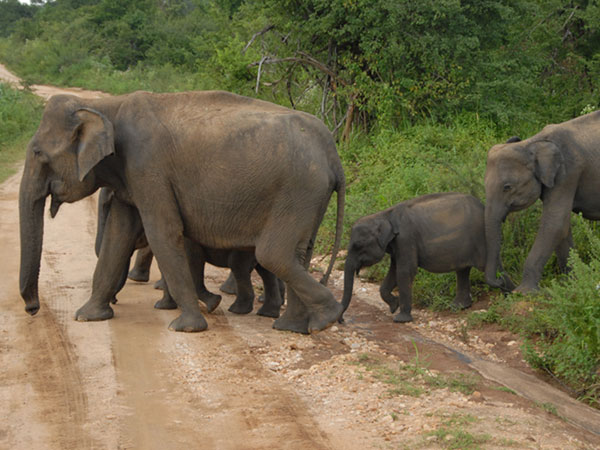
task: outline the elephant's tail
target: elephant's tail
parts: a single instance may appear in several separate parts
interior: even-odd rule
[[[343,230],[343,224],[345,201],[345,178],[342,170],[341,176],[339,176],[337,185],[335,189],[337,193],[337,208],[336,227],[334,245],[332,251],[332,255],[327,270],[320,281],[322,285],[327,285],[330,276],[340,247]]]

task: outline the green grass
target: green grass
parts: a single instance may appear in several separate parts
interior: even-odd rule
[[[401,362],[391,363],[368,354],[360,354],[355,364],[361,366],[376,379],[389,386],[388,394],[392,396],[404,395],[414,397],[419,397],[433,390],[442,389],[447,389],[452,392],[460,392],[468,396],[474,391],[477,381],[475,376],[458,372],[454,372],[447,374],[433,372],[427,368],[428,363],[419,357],[418,352],[414,359],[408,363]]]
[[[475,416],[468,414],[463,414],[453,413],[451,414],[442,414],[443,419],[440,425],[434,430],[425,434],[426,437],[433,437],[435,442],[443,448],[448,449],[461,449],[475,450],[481,448],[481,445],[492,441],[492,437],[487,434],[474,434],[468,431],[468,427],[479,421]]]
[[[23,159],[28,141],[35,132],[40,120],[42,108],[42,101],[31,93],[17,90],[6,84],[0,84],[0,182],[4,181],[15,172],[19,161]]]

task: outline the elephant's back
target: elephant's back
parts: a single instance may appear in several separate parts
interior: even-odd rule
[[[446,272],[468,267],[484,268],[485,262],[485,242],[484,207],[480,200],[470,195],[458,193],[440,193],[421,196],[406,203],[412,221],[420,232],[420,252],[423,256],[424,268],[433,272]]]

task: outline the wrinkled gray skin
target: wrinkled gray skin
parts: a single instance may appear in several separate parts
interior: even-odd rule
[[[342,302],[345,311],[351,301],[354,277],[362,267],[373,265],[382,260],[386,252],[391,256],[390,268],[380,287],[381,298],[388,304],[392,313],[400,309],[394,317],[395,322],[412,322],[412,286],[418,267],[434,273],[456,272],[457,278],[455,305],[460,308],[468,308],[472,304],[469,275],[472,266],[484,271],[486,259],[485,250],[484,207],[478,199],[472,196],[458,193],[440,193],[421,196],[398,204],[388,209],[359,219],[352,227],[344,274],[344,290]],[[505,281],[509,289],[514,287],[508,277]],[[397,286],[398,296],[391,294]]]
[[[487,246],[486,281],[493,286],[499,286],[497,275],[502,269],[498,266],[502,235],[501,230],[502,224],[510,212],[522,210],[530,206],[539,198],[543,201],[543,209],[537,235],[524,265],[522,282],[515,290],[524,293],[537,289],[545,265],[552,253],[556,252],[559,268],[566,270],[569,251],[573,244],[570,225],[570,211],[582,213],[585,218],[592,220],[600,220],[600,112],[594,112],[560,124],[548,125],[539,133],[523,141],[513,138],[504,144],[495,145],[488,152],[485,178],[486,200],[485,219]]]
[[[288,285],[288,306],[282,316],[274,322],[274,328],[304,333],[322,330],[337,320],[343,309],[329,290],[310,276],[307,271],[317,231],[334,190],[338,195],[336,235],[332,263],[337,252],[341,232],[345,187],[343,170],[331,134],[321,121],[312,116],[266,102],[217,91],[168,94],[135,93],[121,96],[90,100],[67,95],[53,96],[47,104],[39,127],[28,147],[19,198],[21,245],[20,289],[28,313],[35,314],[39,309],[38,282],[43,233],[44,202],[47,196],[52,196],[50,212],[53,218],[63,202],[74,202],[90,195],[102,186],[115,191],[94,275],[91,297],[75,314],[77,321],[108,320],[114,314],[109,302],[118,288],[142,227],[181,314],[169,326],[171,330],[192,332],[207,329],[207,324],[200,310],[192,276],[189,270],[185,246],[186,238],[205,247],[220,249],[254,250],[258,262]]]
[[[258,265],[252,251],[217,249],[204,248],[186,238],[185,244],[191,271],[198,298],[204,302],[209,312],[213,312],[221,302],[222,296],[209,292],[204,283],[204,267],[206,262],[221,267],[231,268],[238,289],[235,302],[230,306],[229,311],[238,314],[247,314],[253,310],[254,294],[251,281],[251,272],[255,268],[263,280],[265,292],[265,301],[256,314],[274,318],[279,317],[281,306],[283,302],[277,278],[270,272]],[[99,255],[105,228],[114,194],[107,188],[101,188],[98,205],[98,221],[96,239],[96,254]],[[142,267],[137,267],[138,259],[136,257],[136,265],[128,275],[125,271],[121,277],[119,290],[124,286],[127,276],[131,277],[131,273],[144,275],[151,263],[153,255],[142,230],[141,234],[136,241],[136,246],[142,253],[141,259]],[[177,305],[172,298],[165,284],[163,298],[155,303],[155,309],[176,309]],[[116,296],[110,302],[116,304]]]

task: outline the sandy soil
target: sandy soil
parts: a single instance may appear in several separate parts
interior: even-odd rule
[[[129,281],[120,295],[113,320],[97,323],[80,323],[73,320],[74,311],[89,297],[96,258],[93,251],[96,196],[62,207],[56,218],[46,220],[40,286],[42,310],[34,317],[26,315],[18,290],[18,197],[19,173],[0,186],[0,420],[0,449],[190,449],[263,449],[466,448],[468,441],[481,448],[600,448],[600,414],[575,402],[534,373],[521,359],[518,338],[493,327],[465,332],[462,315],[416,310],[414,324],[395,325],[378,296],[378,287],[359,281],[345,323],[311,337],[272,330],[272,320],[252,314],[239,317],[226,311],[234,297],[226,295],[215,313],[207,315],[210,330],[196,334],[173,333],[166,328],[178,312],[154,310],[152,306],[162,293],[151,288],[159,274],[154,266],[150,284]],[[427,379],[442,380],[460,374],[475,386],[465,394],[454,390],[448,383],[427,383]],[[215,293],[228,272],[212,267],[207,273],[207,286]],[[335,271],[330,286],[337,298],[341,298],[342,274]],[[389,374],[409,374],[399,381]],[[485,308],[483,299],[474,308]]]

